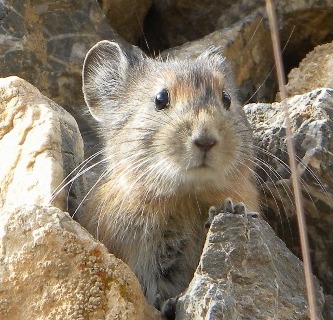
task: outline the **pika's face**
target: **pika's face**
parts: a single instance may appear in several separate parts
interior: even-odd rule
[[[95,48],[86,59],[83,78],[83,85],[86,101],[92,112],[100,121],[106,144],[105,154],[109,157],[108,164],[111,172],[120,179],[118,183],[137,188],[144,188],[147,194],[159,195],[169,195],[178,192],[189,193],[207,189],[212,190],[221,190],[237,175],[242,174],[242,167],[248,165],[251,153],[252,136],[249,130],[245,116],[235,96],[233,88],[228,81],[223,58],[212,52],[208,52],[191,61],[181,61],[175,60],[164,62],[138,57],[130,59],[116,44],[104,42],[104,47]]]

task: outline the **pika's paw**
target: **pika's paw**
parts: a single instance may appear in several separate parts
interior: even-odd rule
[[[209,216],[207,222],[206,222],[204,227],[209,228],[214,218],[217,214],[222,213],[237,214],[242,215],[247,218],[251,217],[256,219],[259,215],[259,213],[255,212],[251,212],[247,211],[245,204],[241,202],[235,205],[234,205],[233,201],[229,198],[225,199],[225,200],[220,208],[215,208],[217,207],[213,206],[209,209]]]

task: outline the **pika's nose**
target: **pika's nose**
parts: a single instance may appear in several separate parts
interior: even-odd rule
[[[194,140],[194,144],[201,150],[204,152],[206,152],[213,147],[216,143],[217,142],[215,138],[209,137],[199,137]]]

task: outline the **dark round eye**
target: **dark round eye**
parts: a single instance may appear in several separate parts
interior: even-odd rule
[[[170,100],[169,93],[167,89],[164,89],[158,93],[155,98],[155,106],[156,110],[162,110],[168,107],[170,102]]]
[[[222,92],[222,101],[225,109],[228,110],[229,110],[231,103],[231,98],[229,94],[227,92],[223,91]]]

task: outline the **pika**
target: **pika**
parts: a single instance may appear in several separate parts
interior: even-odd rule
[[[252,134],[244,112],[237,99],[235,87],[230,79],[225,59],[218,53],[218,49],[211,48],[192,60],[187,61],[172,59],[165,61],[150,58],[137,50],[129,50],[115,42],[101,41],[89,50],[84,61],[83,72],[83,94],[92,116],[98,121],[99,130],[104,142],[104,169],[98,183],[89,196],[81,222],[92,234],[105,244],[109,251],[127,263],[137,276],[149,302],[155,305],[157,300],[164,301],[181,293],[188,285],[198,264],[207,232],[205,226],[210,206],[222,204],[229,197],[236,203],[243,202],[250,211],[259,211],[258,195],[253,176],[253,160]]]

